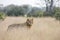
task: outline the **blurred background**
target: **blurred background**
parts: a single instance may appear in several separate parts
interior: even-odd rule
[[[60,40],[60,0],[0,0],[0,40]],[[25,27],[21,28],[20,26],[20,29],[18,29],[16,28],[15,30],[7,32],[8,26],[14,24],[23,24],[25,22],[27,18],[33,18],[33,23],[30,29],[26,30],[28,29],[25,29]],[[27,26],[25,25],[24,25],[22,26]]]
[[[53,17],[59,20],[60,20],[60,0],[0,0],[0,19],[4,17],[5,16],[23,16],[32,17],[30,16],[37,17],[44,17],[48,16]]]

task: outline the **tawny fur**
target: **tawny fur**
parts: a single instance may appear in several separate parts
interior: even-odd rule
[[[24,27],[31,28],[31,27],[33,23],[33,19],[27,19],[25,23],[15,24],[13,24],[9,25],[7,31],[10,30],[14,29],[12,28],[17,28]]]

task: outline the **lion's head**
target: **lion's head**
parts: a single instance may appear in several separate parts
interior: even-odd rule
[[[33,22],[33,18],[31,19],[27,19],[26,24],[27,22],[27,26],[32,26]]]

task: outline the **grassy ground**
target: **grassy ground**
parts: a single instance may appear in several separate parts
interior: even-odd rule
[[[8,17],[2,22],[0,22],[0,40],[60,40],[60,26],[59,22],[55,20],[55,19],[50,17],[42,18],[34,18],[34,23],[31,28],[31,29],[26,30],[28,29],[21,29],[21,28],[13,31],[7,32],[7,29],[10,24],[17,23],[24,23],[25,22],[27,18],[23,17]]]

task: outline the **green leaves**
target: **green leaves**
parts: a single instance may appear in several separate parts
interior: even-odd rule
[[[56,14],[54,15],[57,20],[60,20],[60,8],[58,7],[56,9],[55,7],[54,13]]]
[[[2,12],[0,12],[0,19],[4,19],[3,20],[5,19],[5,14]]]

